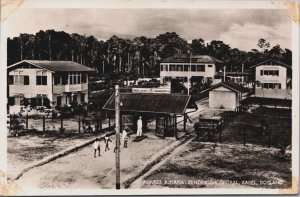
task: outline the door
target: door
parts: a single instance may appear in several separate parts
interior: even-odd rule
[[[62,96],[57,96],[57,105],[58,107],[61,106],[62,100]]]
[[[133,116],[131,115],[122,115],[122,131],[125,129],[127,129],[127,132],[131,133],[135,133],[133,127],[134,126],[133,121]]]
[[[156,135],[160,137],[164,137],[165,127],[165,117],[156,117]]]

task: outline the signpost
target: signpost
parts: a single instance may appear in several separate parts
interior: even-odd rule
[[[115,116],[116,124],[115,128],[116,134],[116,170],[116,189],[120,189],[120,100],[119,89],[119,85],[116,85],[115,88]]]

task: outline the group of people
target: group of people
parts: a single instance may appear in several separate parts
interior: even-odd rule
[[[121,146],[121,141],[122,141],[124,148],[127,148],[128,146],[128,142],[130,138],[130,135],[127,129],[125,127],[122,132],[122,140],[121,138],[120,144]],[[98,150],[98,156],[101,156],[100,140],[97,138],[96,138],[93,144],[94,152],[94,156],[95,158]],[[142,117],[140,116],[137,122],[137,137],[138,137],[142,136],[142,128],[143,124],[142,121]],[[106,134],[104,138],[103,139],[105,142],[105,151],[109,150],[109,142],[113,142],[112,141],[107,134]],[[116,150],[116,146],[114,149],[114,153]]]
[[[96,138],[93,144],[94,152],[94,157],[96,157],[97,153],[98,150],[98,156],[101,156],[101,151],[100,140],[97,138]],[[128,146],[128,142],[130,138],[130,136],[126,129],[124,129],[122,133],[122,142],[124,146],[124,148],[127,148]],[[105,143],[105,151],[110,150],[109,146],[109,142],[113,142],[112,141],[108,135],[107,133],[103,139]],[[114,153],[116,150],[116,146],[114,149]],[[120,144],[121,146],[121,141]]]

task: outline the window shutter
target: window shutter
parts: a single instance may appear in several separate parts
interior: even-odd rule
[[[29,85],[29,76],[24,76],[24,85]]]
[[[8,77],[8,81],[9,85],[13,85],[14,83],[14,77],[15,76],[11,75]]]

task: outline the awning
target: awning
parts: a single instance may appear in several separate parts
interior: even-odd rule
[[[146,94],[126,93],[120,93],[120,102],[123,104],[119,107],[121,111],[125,111],[145,113],[152,113],[177,114],[181,114],[185,113],[186,108],[190,99],[190,96],[179,94]],[[103,109],[108,110],[115,110],[115,98],[114,93],[104,106]]]

